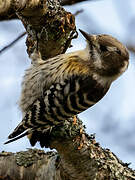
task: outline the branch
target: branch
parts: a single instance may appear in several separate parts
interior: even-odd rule
[[[13,0],[3,0],[5,1],[1,0],[0,1],[0,21],[14,19],[18,18],[16,14],[15,13],[15,3],[14,5]]]
[[[0,20],[4,20],[15,19],[19,17],[16,14],[16,12],[19,12],[24,10],[26,13],[27,9],[29,12],[31,8],[31,10],[36,9],[42,4],[41,0],[22,0],[24,1],[18,0],[0,0]],[[43,1],[46,2],[46,0]]]
[[[56,56],[56,55],[64,53],[70,45],[71,41],[75,36],[74,35],[76,31],[74,14],[73,16],[70,12],[66,12],[64,8],[60,6],[58,0],[52,0],[54,1],[46,0],[41,1],[39,0],[22,0],[24,1],[12,0],[14,1],[9,0],[5,0],[0,6],[1,7],[3,7],[3,12],[7,12],[10,8],[8,7],[11,7],[8,3],[10,1],[11,6],[12,5],[12,9],[14,9],[14,12],[22,22],[25,28],[28,35],[26,43],[27,47],[27,51],[30,56],[32,52],[33,52],[35,48],[40,52],[43,59],[45,59]],[[1,12],[0,14],[2,14],[2,10]]]
[[[5,152],[0,153],[0,180],[8,180],[12,179],[21,180],[35,180],[35,177],[37,177],[37,180],[45,180],[47,176],[47,180],[52,179],[56,176],[59,179],[57,180],[62,180],[60,177],[59,169],[56,169],[56,161],[58,157],[57,153],[54,152],[46,153],[44,151],[35,149],[30,149],[27,151],[23,151],[13,154],[15,153],[11,153]],[[8,168],[8,172],[7,170]]]
[[[28,8],[33,7],[31,8],[38,6],[40,3],[41,5],[41,0],[32,0],[28,1],[28,0],[19,1],[15,0],[16,1],[12,0],[0,0],[0,21],[6,20],[17,19],[18,19],[18,17],[15,12],[19,11],[27,6]],[[66,5],[71,5],[82,2],[87,1],[95,1],[93,0],[61,0],[60,4],[63,6]]]
[[[135,46],[131,45],[132,44],[127,44],[126,46],[128,50],[135,54]]]
[[[24,32],[21,34],[14,40],[6,46],[1,49],[0,52],[0,53],[4,53],[3,52],[11,47],[23,37],[24,37],[25,34],[26,36],[26,32]]]
[[[93,0],[61,0],[61,5],[63,6],[67,5],[71,5],[82,2],[87,1],[95,1]]]
[[[83,179],[88,180],[102,180],[106,179],[131,180],[135,179],[135,172],[129,168],[128,169],[128,164],[124,163],[117,158],[109,149],[104,149],[100,147],[99,143],[96,142],[94,135],[87,135],[81,121],[78,118],[76,124],[73,124],[72,119],[69,121],[65,121],[63,126],[54,128],[51,133],[44,135],[44,139],[48,141],[43,144],[47,147],[54,148],[56,149],[58,153],[51,152],[45,153],[40,150],[29,150],[25,152],[21,152],[14,154],[5,152],[1,153],[0,162],[0,176],[2,180],[6,177],[24,180],[28,180],[31,175],[31,180],[34,180],[37,176],[39,180],[47,179],[68,180],[72,180],[76,179],[81,180]]]

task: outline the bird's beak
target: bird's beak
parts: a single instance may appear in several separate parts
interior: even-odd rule
[[[96,39],[96,35],[90,35],[82,30],[80,28],[79,30],[85,38],[89,41],[97,40]]]

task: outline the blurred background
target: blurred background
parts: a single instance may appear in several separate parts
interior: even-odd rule
[[[131,163],[130,167],[135,168],[135,85],[134,81],[135,73],[135,4],[134,0],[95,0],[91,1],[89,0],[84,2],[70,6],[65,6],[66,9],[74,14],[78,11],[82,10],[83,11],[76,16],[76,23],[77,29],[81,29],[89,33],[96,34],[104,33],[112,35],[125,44],[130,51],[130,64],[128,69],[119,79],[114,82],[106,96],[98,103],[79,115],[79,116],[83,121],[87,128],[87,133],[96,133],[96,140],[100,143],[103,148],[109,148],[124,162]],[[13,46],[4,52],[0,54],[0,131],[0,151],[10,151],[14,152],[31,148],[31,147],[26,137],[22,139],[7,145],[2,144],[7,140],[7,137],[21,120],[22,116],[17,104],[20,94],[22,77],[23,77],[25,69],[29,68],[30,61],[26,52],[25,41],[26,35]],[[8,44],[16,38],[20,34],[25,31],[20,21],[16,20],[0,22],[0,49]],[[79,38],[72,41],[73,47],[68,50],[68,52],[84,48],[86,44],[81,34],[79,34]],[[38,143],[35,148],[40,148]]]

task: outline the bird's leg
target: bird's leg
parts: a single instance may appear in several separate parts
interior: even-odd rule
[[[77,149],[80,150],[84,147],[85,144],[87,144],[86,137],[84,133],[84,128],[82,128],[84,127],[80,128],[80,135],[77,135],[73,140],[74,144],[76,144],[77,145]]]
[[[80,145],[78,146],[78,150],[82,149],[84,144],[85,144],[85,136],[83,132],[83,129],[81,127],[80,132]]]

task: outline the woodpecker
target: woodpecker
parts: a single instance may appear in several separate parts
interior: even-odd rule
[[[87,33],[82,30],[79,30],[85,38],[87,43],[86,49],[59,55],[55,57],[48,59],[44,61],[38,53],[34,53],[31,57],[32,61],[31,67],[26,71],[22,84],[22,88],[19,106],[22,112],[23,118],[20,123],[8,137],[10,140],[6,142],[6,144],[16,140],[26,135],[29,135],[29,139],[32,146],[34,146],[38,140],[40,142],[40,135],[47,130],[54,126],[61,124],[66,119],[68,119],[87,109],[95,104],[102,99],[107,92],[112,82],[118,78],[127,68],[129,63],[129,54],[125,46],[116,39],[109,35],[102,34],[98,35],[91,35]]]

